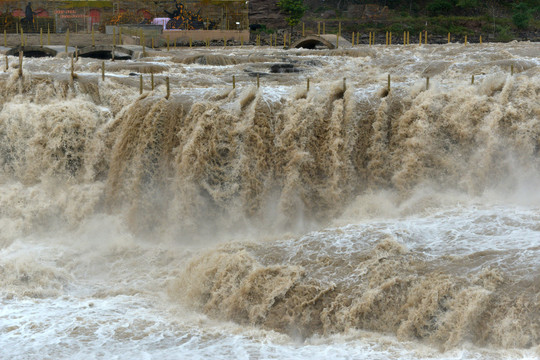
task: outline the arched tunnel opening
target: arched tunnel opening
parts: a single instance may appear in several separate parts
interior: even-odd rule
[[[314,49],[319,48],[328,48],[322,42],[315,40],[306,40],[297,44],[296,48]]]
[[[84,53],[79,54],[79,57],[92,58],[97,59],[108,60],[112,59],[112,51],[108,50],[95,50],[97,51],[92,51]],[[131,55],[120,52],[115,52],[114,55],[114,59],[117,60],[129,60],[132,58]]]

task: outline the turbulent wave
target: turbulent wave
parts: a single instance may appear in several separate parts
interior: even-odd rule
[[[256,238],[289,231],[296,233],[326,225],[337,219],[360,221],[366,213],[380,215],[383,208],[408,208],[398,216],[438,205],[448,193],[469,198],[489,193],[506,194],[536,190],[540,163],[540,71],[536,60],[518,60],[499,52],[474,72],[491,69],[490,75],[480,74],[475,85],[454,78],[455,72],[474,66],[463,60],[443,60],[430,53],[431,61],[403,66],[421,76],[441,77],[426,90],[424,81],[408,81],[403,73],[394,76],[390,93],[386,88],[386,70],[406,60],[389,60],[383,50],[326,51],[326,57],[351,57],[353,64],[343,64],[346,81],[326,78],[323,60],[305,60],[320,53],[299,50],[293,63],[303,66],[295,75],[266,74],[261,78],[280,82],[267,87],[243,86],[208,89],[209,79],[200,75],[209,69],[229,78],[234,65],[243,72],[245,81],[275,55],[226,56],[211,54],[173,58],[169,66],[147,63],[111,66],[107,69],[121,74],[98,83],[96,63],[77,64],[78,80],[29,71],[19,80],[15,71],[0,77],[0,226],[0,246],[17,246],[16,240],[37,232],[73,231],[97,214],[119,215],[128,230],[144,239],[173,239],[173,243],[205,245],[204,239],[220,239],[239,234]],[[481,346],[531,348],[540,342],[538,263],[520,263],[522,253],[496,249],[456,255],[406,246],[394,236],[375,232],[356,236],[346,251],[336,245],[342,233],[334,228],[332,237],[320,233],[281,241],[232,242],[200,251],[169,274],[169,296],[215,318],[276,330],[303,339],[315,335],[328,335],[359,329],[395,334],[401,339],[421,339],[446,350],[468,341]],[[39,298],[59,296],[70,281],[70,271],[45,264],[5,259],[0,263],[1,291]],[[130,71],[153,72],[171,71],[176,68],[182,77],[169,99],[163,98],[164,78],[156,76],[156,90],[138,94],[138,79],[122,73]],[[305,78],[304,70],[315,78],[309,91],[299,86],[280,87]],[[356,75],[355,65],[375,57],[381,68],[364,67],[364,74]],[[414,198],[428,189],[432,197],[416,202]],[[512,76],[504,69],[512,64],[517,74]],[[533,246],[525,250],[537,255],[538,249]]]

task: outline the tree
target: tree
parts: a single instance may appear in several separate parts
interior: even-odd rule
[[[303,0],[279,0],[277,5],[283,13],[285,13],[286,17],[285,19],[291,28],[291,34],[292,32],[292,28],[297,25],[303,16],[307,8],[303,3]]]
[[[530,9],[526,3],[520,3],[514,6],[514,12],[512,18],[512,19],[514,23],[518,29],[525,29],[529,26],[529,22],[531,17],[532,9]]]

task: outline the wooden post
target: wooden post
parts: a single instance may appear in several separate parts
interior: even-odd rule
[[[151,76],[151,89],[153,92],[154,88],[154,75],[152,71]]]
[[[386,31],[386,46],[388,46],[388,31]]]
[[[422,32],[420,32],[419,39],[419,44],[421,47],[422,43]]]
[[[154,37],[152,37],[151,40],[151,46],[153,50],[154,48]]]
[[[47,45],[50,46],[50,28],[48,24],[47,35]]]
[[[116,26],[114,26],[113,29],[113,46],[116,46]]]
[[[103,60],[102,62],[101,70],[102,74],[102,81],[106,80],[105,79],[105,63]]]
[[[479,43],[482,44],[482,36],[480,35],[479,39]]]
[[[233,89],[235,89],[235,85],[236,85],[235,81],[235,77],[233,74],[232,79],[232,83]]]
[[[5,55],[5,71],[8,71],[9,67],[9,64],[8,55]]]
[[[122,27],[119,27],[118,45],[122,45],[123,44],[122,33]]]
[[[387,87],[388,93],[390,93],[391,87],[391,77],[389,73],[388,76],[388,89]]]
[[[206,39],[206,46],[208,49],[209,45],[209,39]]]
[[[171,51],[170,50],[170,37],[171,36],[167,35],[167,52]]]
[[[66,53],[68,52],[69,40],[69,28],[66,33],[65,47],[65,51]]]
[[[75,79],[74,78],[74,60],[72,55],[71,57],[71,80]]]
[[[258,72],[257,74],[257,88],[261,87],[260,86],[260,77]]]
[[[307,90],[309,93],[310,85],[310,80],[311,79],[307,78]],[[7,59],[7,56],[6,57]]]
[[[321,34],[321,25],[320,27],[321,23],[319,21],[317,24],[317,28],[318,36],[322,35]]]
[[[450,44],[451,40],[451,35],[449,31],[448,33],[448,37],[447,35],[448,39],[448,44]]]
[[[169,77],[166,77],[166,97],[164,97],[168,100],[170,96],[170,82]]]
[[[145,45],[145,41],[144,34],[141,29],[141,36],[140,38],[142,41],[143,57],[146,56]]]
[[[41,27],[40,30],[40,48],[43,48],[43,32]]]
[[[474,85],[474,81],[475,81],[474,77],[474,73],[471,78],[471,85]]]
[[[189,47],[192,48],[192,39],[190,36],[189,41]]]
[[[407,31],[407,44],[410,45],[410,31]]]
[[[338,36],[342,35],[341,34],[341,22],[338,22]]]
[[[23,75],[23,51],[19,51],[19,77],[22,77]]]
[[[143,92],[143,77],[141,73],[140,78],[140,85],[139,83],[140,87],[140,94],[144,93]]]
[[[431,79],[428,77],[430,76],[426,77],[426,90],[430,89],[429,88],[429,80]]]
[[[389,32],[389,45],[392,45],[392,32]]]
[[[464,45],[467,45],[467,35],[465,35],[464,41]]]
[[[21,28],[21,34],[20,32],[21,36],[21,45],[23,48],[24,44],[24,31],[22,27]]]

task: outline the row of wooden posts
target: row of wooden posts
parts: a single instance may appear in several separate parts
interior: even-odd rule
[[[19,53],[19,64],[18,73],[19,77],[23,77],[23,53],[21,50]],[[169,77],[165,77],[166,85],[166,94],[165,98],[168,99],[170,96],[170,81]],[[77,78],[77,76],[74,71],[74,57],[71,57],[71,79],[73,80]],[[387,83],[387,92],[389,93],[391,90],[391,76],[392,75],[388,74]],[[140,74],[139,86],[141,95],[143,92],[143,76],[144,75]],[[102,61],[101,72],[103,82],[105,79],[105,63],[106,62]],[[155,86],[154,79],[154,75],[152,72],[150,75],[151,86],[152,92]],[[5,71],[9,70],[9,62],[8,57],[9,56],[5,55]],[[236,78],[234,74],[232,77],[232,88],[235,89],[236,87]],[[260,88],[260,77],[257,73],[256,83],[258,88]],[[310,80],[311,79],[307,78],[306,89],[308,92],[310,89]],[[430,77],[426,77],[426,90],[429,89]],[[343,90],[346,91],[346,78],[343,78]],[[475,81],[474,73],[471,78],[471,85],[474,85]],[[511,68],[511,75],[514,76],[514,66],[512,63]]]
[[[113,28],[113,46],[122,44],[122,31],[120,27],[117,37],[116,28]],[[419,45],[427,44],[428,40],[428,31],[419,32]],[[146,41],[144,32],[140,30],[139,41],[143,48],[143,55],[146,54]],[[360,33],[352,32],[352,45],[360,45]],[[403,35],[403,45],[410,45],[410,32],[404,30]],[[278,46],[278,38],[277,34],[270,34],[270,46]],[[291,37],[284,33],[283,36],[283,46],[291,46]],[[375,45],[375,32],[369,32],[369,46]],[[386,32],[386,46],[392,45],[392,32]],[[65,51],[68,51],[70,39],[70,33],[68,29],[65,38]],[[336,47],[339,47],[339,40],[341,36],[341,24],[340,22],[336,36]],[[21,46],[27,45],[28,40],[21,28]],[[261,34],[256,36],[255,42],[256,46],[261,46]],[[51,29],[47,28],[47,45],[51,45],[50,30]],[[166,43],[167,51],[170,51],[170,36],[166,35]],[[92,46],[95,47],[95,34],[92,28],[91,37]],[[43,29],[40,29],[40,46],[43,47]],[[7,33],[4,29],[4,46],[7,47]],[[151,41],[152,50],[155,46],[155,42],[152,36]],[[206,47],[210,47],[210,39],[205,40]],[[451,34],[447,33],[448,43],[451,43]],[[464,44],[467,45],[468,43],[467,35],[464,36]],[[224,36],[223,42],[225,47],[227,46],[227,40]],[[191,48],[193,43],[191,38],[189,38],[189,47]],[[482,36],[479,36],[479,43],[482,44]],[[240,45],[243,46],[243,39],[241,36]],[[174,48],[176,49],[177,42],[174,40]]]

